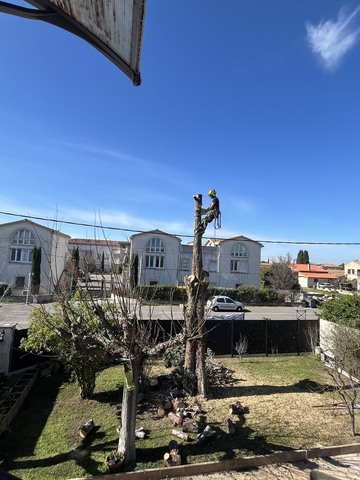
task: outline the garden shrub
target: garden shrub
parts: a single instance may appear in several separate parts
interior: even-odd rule
[[[226,289],[222,288],[209,286],[206,293],[206,300],[213,296],[221,295],[225,295],[242,302],[246,304],[260,305],[265,304],[277,304],[285,302],[285,295],[270,287],[260,288],[254,286],[246,285],[242,285],[236,288],[230,288]],[[154,285],[136,286],[133,290],[133,296],[136,298],[141,298],[146,301],[157,301],[173,303],[187,303],[187,293],[185,287],[181,286],[163,285],[158,284]]]

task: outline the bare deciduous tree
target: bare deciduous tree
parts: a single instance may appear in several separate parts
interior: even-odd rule
[[[341,398],[348,413],[349,417],[350,428],[352,435],[356,436],[356,414],[360,388],[360,332],[358,329],[338,324],[331,324],[331,328],[328,330],[326,339],[327,347],[332,353],[334,357],[328,367],[328,373],[332,380],[337,393]]]
[[[195,204],[194,223],[194,231],[193,254],[192,273],[184,279],[187,292],[188,300],[185,310],[185,333],[186,337],[184,371],[184,388],[188,393],[200,395],[204,397],[207,395],[207,384],[205,358],[206,351],[205,342],[205,322],[204,317],[205,297],[209,282],[209,273],[203,270],[202,259],[202,238],[208,224],[213,221],[217,221],[220,214],[218,201],[215,190],[210,190],[209,195],[212,199],[212,203],[207,209],[203,209],[202,204],[202,194],[194,195]],[[201,219],[202,214],[206,214],[205,218]]]
[[[238,340],[235,345],[235,351],[236,351],[238,355],[241,361],[244,355],[247,351],[248,347],[248,340],[246,336],[240,335]]]
[[[273,261],[271,266],[267,274],[267,280],[273,288],[280,291],[285,293],[290,296],[291,301],[293,302],[295,294],[299,291],[299,286],[297,278],[297,272],[293,271],[291,267],[292,261],[291,256],[289,253],[285,256],[279,256],[277,259]]]
[[[117,292],[122,292],[111,300],[107,297],[100,300],[92,296],[85,283],[82,290],[79,290],[75,299],[69,296],[69,288],[59,291],[59,307],[54,312],[50,312],[44,308],[37,309],[37,315],[43,324],[49,328],[36,331],[36,335],[40,336],[39,344],[45,345],[48,340],[54,342],[55,336],[63,341],[64,349],[72,349],[75,364],[72,365],[82,386],[82,390],[89,388],[83,396],[88,397],[93,389],[95,369],[92,370],[92,375],[84,376],[90,373],[89,368],[91,359],[111,359],[124,365],[125,384],[123,391],[121,414],[121,427],[119,435],[118,450],[124,454],[126,464],[134,463],[136,459],[135,441],[136,417],[140,380],[144,360],[149,357],[159,357],[166,349],[184,341],[182,333],[169,337],[163,341],[159,341],[156,337],[156,322],[143,319],[141,305],[136,301],[132,300],[129,283],[123,284],[120,275],[115,282]],[[67,351],[63,351],[65,359]]]

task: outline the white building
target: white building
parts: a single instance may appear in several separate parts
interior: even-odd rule
[[[133,259],[135,254],[138,258],[137,281],[139,285],[153,285],[157,284],[170,285],[183,285],[185,276],[191,274],[193,246],[189,244],[182,244],[179,237],[157,230],[136,234],[130,236],[130,255]],[[260,286],[260,255],[262,244],[242,236],[220,240],[214,239],[208,240],[203,247],[203,269],[209,272],[210,284],[215,287],[226,288],[234,288],[240,285],[249,285]]]
[[[360,290],[360,262],[359,260],[355,260],[344,264],[344,273],[348,280],[352,281],[356,280],[357,286],[357,290]]]
[[[31,284],[30,278],[31,276],[33,252],[35,247],[41,248],[41,267],[39,295],[48,295],[53,294],[55,289],[64,270],[66,255],[68,251],[68,241],[70,237],[60,232],[38,224],[26,219],[0,225],[0,283],[9,284],[14,295],[25,295]]]
[[[70,252],[78,247],[79,251],[79,257],[80,267],[84,272],[95,271],[100,271],[102,266],[102,260],[104,264],[104,272],[107,273],[116,271],[116,267],[122,265],[123,263],[129,247],[129,243],[125,242],[110,240],[84,239],[75,238],[68,241]]]
[[[137,283],[141,285],[153,285],[157,284],[168,285],[179,285],[180,259],[180,251],[181,243],[180,238],[166,233],[159,230],[154,230],[150,232],[135,234],[130,237],[130,259],[136,255],[138,259],[138,276]]]

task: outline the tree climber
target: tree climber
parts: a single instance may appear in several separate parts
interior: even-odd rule
[[[221,228],[221,218],[220,205],[219,200],[216,195],[216,190],[212,189],[208,192],[208,194],[212,201],[208,208],[201,208],[201,214],[207,214],[201,221],[200,227],[203,233],[204,233],[208,224],[215,220],[214,224],[214,228],[217,229]],[[197,201],[200,201],[200,197],[198,195],[194,195],[194,199]]]

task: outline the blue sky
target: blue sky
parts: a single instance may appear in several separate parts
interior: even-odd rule
[[[194,193],[202,193],[206,207],[208,189],[216,188],[221,204],[223,229],[215,231],[211,224],[205,235],[225,238],[239,234],[263,242],[262,259],[269,259],[290,253],[295,257],[299,249],[308,249],[311,262],[341,263],[360,258],[360,246],[271,243],[266,241],[351,243],[360,241],[358,214],[360,137],[360,1],[312,0],[156,0],[147,2],[141,66],[142,85],[135,88],[127,77],[96,50],[81,39],[48,24],[0,14],[0,151],[1,165],[0,210],[20,216],[0,215],[0,223],[11,222],[27,215],[58,220],[56,227],[73,237],[127,239],[132,231],[158,229],[182,236],[193,234]],[[106,225],[125,230],[101,230],[62,223],[64,221]]]

